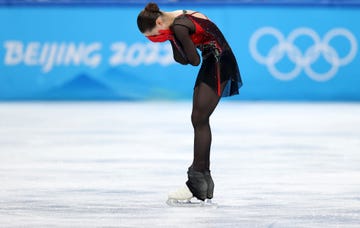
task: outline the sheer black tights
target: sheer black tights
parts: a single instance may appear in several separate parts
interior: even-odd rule
[[[200,83],[194,90],[193,99],[193,105],[191,119],[194,130],[194,156],[192,166],[194,170],[202,172],[209,169],[210,163],[210,150],[212,137],[210,128],[209,119],[211,115],[215,109],[218,103],[220,98],[213,89],[204,83]]]

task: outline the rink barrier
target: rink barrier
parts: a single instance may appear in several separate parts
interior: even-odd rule
[[[2,28],[0,35],[0,100],[155,100],[162,99],[187,100],[191,99],[194,81],[199,68],[175,63],[169,43],[151,43],[139,33],[136,24],[136,18],[141,7],[112,7],[95,8],[77,7],[73,8],[29,7],[0,8],[0,24]],[[224,7],[221,11],[213,7],[195,5],[191,8],[206,13],[222,30],[230,44],[238,61],[244,84],[239,95],[231,99],[254,100],[330,100],[360,101],[359,39],[360,29],[357,22],[360,18],[359,8],[317,7],[244,7],[240,6]],[[178,8],[165,5],[162,10],[173,10]]]

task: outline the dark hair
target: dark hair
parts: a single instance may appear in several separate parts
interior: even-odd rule
[[[146,6],[139,14],[137,20],[137,24],[139,29],[141,33],[143,33],[154,28],[156,25],[156,20],[159,16],[163,14],[159,9],[158,5],[155,3],[151,2],[146,5]]]

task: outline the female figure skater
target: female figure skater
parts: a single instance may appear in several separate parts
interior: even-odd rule
[[[233,53],[219,28],[203,14],[198,12],[187,10],[178,10],[170,12],[161,11],[156,3],[148,3],[144,9],[138,14],[137,23],[140,32],[153,42],[164,42],[169,40],[172,46],[174,59],[181,64],[189,64],[196,66],[200,64],[200,57],[197,51],[198,48],[202,54],[202,63],[195,83],[193,97],[193,103],[191,119],[194,130],[194,152],[193,161],[187,172],[188,178],[185,186],[177,191],[169,194],[169,200],[174,200],[179,203],[182,199],[189,201],[193,196],[202,201],[213,198],[214,183],[210,174],[210,159],[211,131],[209,123],[210,116],[216,107],[221,97],[230,96],[238,94],[242,83],[237,63]]]

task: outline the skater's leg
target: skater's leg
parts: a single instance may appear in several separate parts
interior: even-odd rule
[[[194,155],[193,162],[188,171],[188,181],[186,182],[187,188],[183,188],[173,194],[169,194],[169,199],[181,200],[192,195],[201,200],[210,199],[213,197],[214,184],[211,177],[209,168],[210,164],[211,128],[210,130],[209,119],[218,104],[220,98],[213,89],[206,84],[201,83],[194,89],[193,102],[193,106],[191,118],[194,129]],[[225,84],[221,87],[224,88]],[[187,197],[183,197],[184,194]],[[187,192],[190,190],[191,193]]]
[[[193,101],[193,106],[191,118],[194,131],[194,156],[193,160],[192,167],[195,171],[203,172],[209,170],[210,162],[210,150],[212,137],[211,134],[211,130],[209,122],[209,118],[215,109],[219,101],[220,97],[216,94],[214,90],[204,83],[200,83],[194,90]]]

